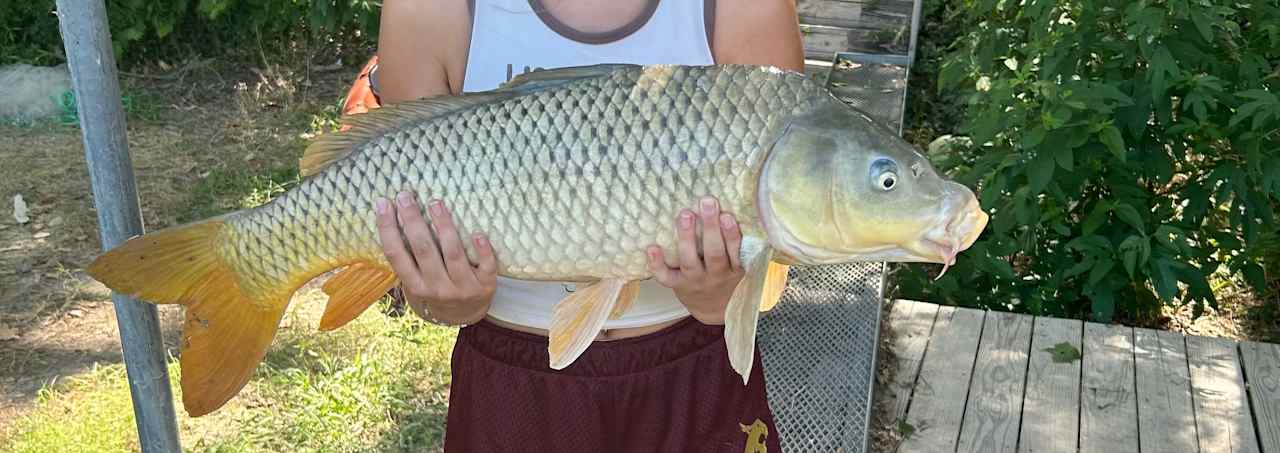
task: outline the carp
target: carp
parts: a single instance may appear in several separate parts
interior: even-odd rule
[[[150,302],[186,306],[180,363],[184,405],[194,417],[214,411],[239,392],[265,354],[293,292],[311,279],[339,269],[322,287],[329,298],[319,327],[329,331],[355,318],[398,282],[380,248],[373,203],[408,190],[421,200],[440,199],[450,207],[459,232],[486,234],[499,261],[498,275],[517,279],[578,282],[579,289],[556,305],[549,335],[550,368],[563,369],[588,348],[608,318],[626,310],[638,282],[652,277],[646,266],[646,248],[662,245],[669,265],[678,263],[671,219],[706,195],[718,198],[722,210],[735,216],[742,228],[741,262],[746,275],[734,292],[725,313],[725,338],[733,368],[746,380],[751,369],[758,315],[780,297],[789,266],[871,261],[953,263],[956,255],[974,242],[988,221],[971,190],[942,177],[914,147],[802,74],[765,67],[740,65],[694,66],[612,64],[536,71],[520,75],[495,90],[405,102],[345,118],[349,131],[321,136],[307,148],[300,164],[303,182],[262,206],[137,236],[98,257],[87,271],[113,290]],[[468,241],[467,254],[475,262],[475,245]]]

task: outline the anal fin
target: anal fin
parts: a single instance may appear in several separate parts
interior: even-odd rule
[[[579,286],[577,291],[558,302],[553,311],[552,323],[549,330],[549,364],[552,369],[563,369],[569,365],[586,350],[598,335],[609,316],[613,313],[616,303],[628,282],[620,279],[607,279],[585,286]]]
[[[773,252],[766,242],[759,239],[747,237],[742,242],[742,261],[746,274],[733,293],[725,311],[725,340],[731,366],[743,379],[744,385],[748,382],[754,362],[755,338],[769,267]]]
[[[360,262],[347,267],[331,278],[323,285],[322,290],[328,295],[329,299],[318,328],[323,331],[331,331],[344,325],[357,317],[392,288],[398,281],[392,269],[382,265]]]
[[[776,306],[784,291],[788,280],[789,265],[779,263],[775,261],[771,261],[768,266],[765,278],[764,287],[762,291],[762,299],[760,311],[765,312],[771,310]]]

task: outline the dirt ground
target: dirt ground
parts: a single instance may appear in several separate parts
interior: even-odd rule
[[[0,221],[0,421],[9,420],[34,401],[42,385],[84,371],[99,363],[117,363],[121,360],[117,327],[108,289],[85,275],[84,268],[101,249],[80,132],[76,126],[52,123],[22,126],[0,124]],[[294,167],[306,143],[305,135],[326,113],[330,115],[363,61],[317,68],[305,64],[286,67],[279,61],[263,61],[248,65],[203,60],[180,65],[151,68],[147,73],[122,76],[123,93],[128,99],[128,134],[145,226],[152,230],[176,224],[211,208],[192,191],[210,178],[233,174],[256,174]],[[173,346],[181,320],[178,307],[162,306],[159,310],[167,344]],[[29,207],[30,222],[19,224],[13,214],[13,197],[20,196]]]

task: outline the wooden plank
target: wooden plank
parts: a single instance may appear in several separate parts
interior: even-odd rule
[[[1026,391],[1023,400],[1021,429],[1018,441],[1018,450],[1024,452],[1067,452],[1076,450],[1078,434],[1081,367],[1083,325],[1082,321],[1042,317],[1035,318],[1026,381]],[[1067,349],[1058,350],[1059,345],[1070,345]]]
[[[1186,340],[1191,385],[1200,449],[1201,453],[1256,453],[1260,451],[1252,420],[1235,342],[1228,339],[1190,336]]]
[[[914,431],[903,440],[899,452],[925,452],[954,451],[959,434],[973,366],[983,325],[984,312],[972,309],[951,307],[939,307],[933,328],[907,414],[907,423]]]
[[[1240,346],[1245,374],[1248,385],[1251,405],[1263,452],[1280,453],[1280,345],[1254,342],[1242,342]]]
[[[1193,452],[1197,450],[1197,437],[1194,411],[1190,390],[1190,383],[1183,337],[1176,333],[1140,328],[1134,328],[1134,347],[1140,450],[1144,452]]]
[[[895,300],[892,305],[889,315],[889,324],[892,334],[887,346],[894,359],[895,369],[892,380],[887,387],[887,396],[894,406],[893,417],[896,420],[902,419],[906,414],[912,388],[916,381],[925,350],[939,307],[933,304],[904,300]]]
[[[875,30],[901,26],[909,26],[914,4],[913,0],[797,0],[796,8],[800,24],[840,27],[852,29],[862,28]]]
[[[1022,404],[1033,322],[1032,316],[1008,313],[988,312],[984,324],[958,445],[958,452],[973,452],[994,453],[1015,451],[1018,439],[1018,428],[1022,413]]]
[[[865,3],[858,1],[820,0],[802,0],[797,2],[796,7],[800,23],[804,24],[834,26],[850,28],[860,21]]]
[[[805,58],[830,60],[836,52],[845,52],[849,51],[879,54],[906,54],[909,46],[909,29],[901,27],[889,29],[870,30],[866,29],[853,29],[812,25],[801,25],[801,32]]]
[[[1133,452],[1139,451],[1138,434],[1138,414],[1135,393],[1133,331],[1130,327],[1092,323],[1085,323],[1082,365],[1081,410],[1079,441],[1079,451],[1084,452],[1106,451]]]

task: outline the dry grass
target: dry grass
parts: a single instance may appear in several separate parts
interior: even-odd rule
[[[331,127],[338,102],[358,67],[318,74],[275,62],[304,61],[298,55],[281,55],[273,62],[236,63],[228,61],[203,61],[177,72],[181,77],[127,77],[121,80],[128,107],[128,136],[144,224],[152,230],[260,203],[296,180],[296,162],[315,128]],[[78,126],[48,122],[22,126],[0,124],[0,207],[0,420],[11,420],[11,414],[29,407],[41,387],[54,380],[120,360],[118,337],[107,290],[82,271],[100,249],[88,174]],[[19,194],[30,207],[31,222],[19,225],[12,216],[12,199]],[[162,306],[166,334],[172,339],[178,325],[177,310]]]

